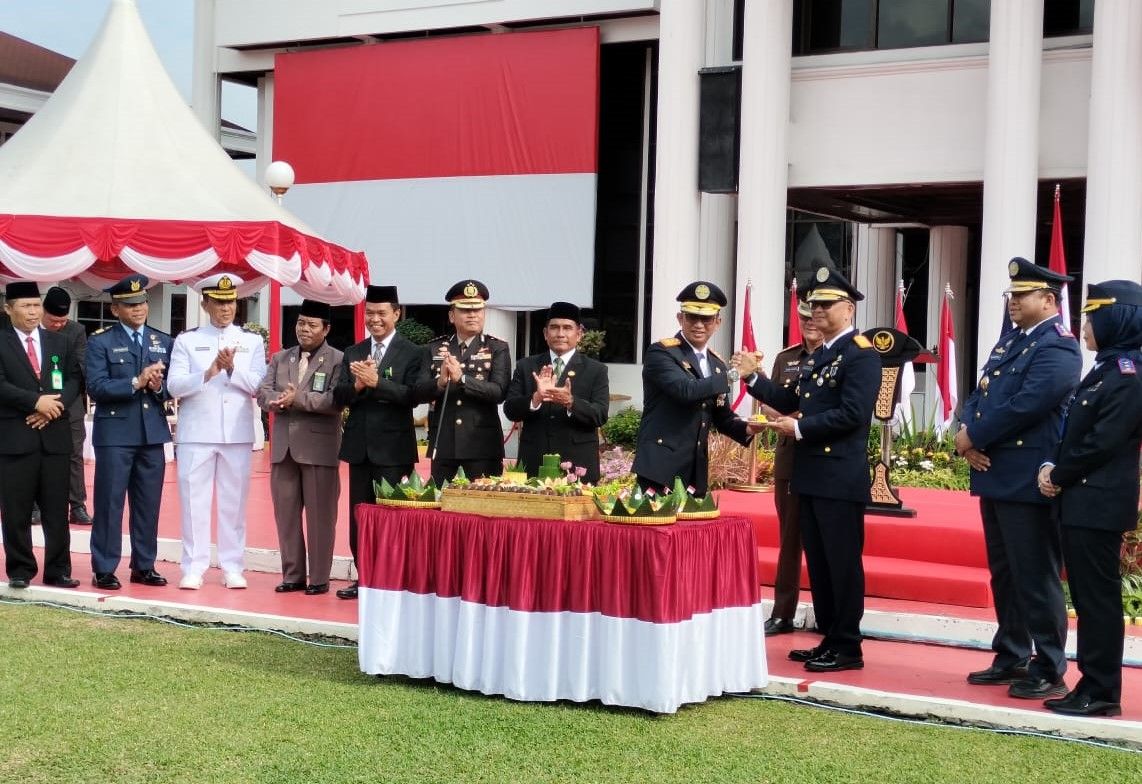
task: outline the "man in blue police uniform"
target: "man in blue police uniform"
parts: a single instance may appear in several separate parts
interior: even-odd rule
[[[800,527],[817,626],[824,636],[818,647],[790,651],[789,658],[815,673],[863,668],[861,623],[864,607],[864,574],[862,560],[865,506],[869,499],[870,473],[867,455],[868,432],[881,379],[881,361],[868,340],[854,330],[855,303],[865,298],[842,274],[824,265],[817,270],[806,294],[814,325],[821,333],[822,344],[801,364],[797,385],[790,387],[757,373],[759,358],[742,353],[733,358],[746,378],[750,393],[785,415],[767,423],[783,437],[795,439],[791,492],[798,494]]]
[[[169,335],[146,325],[149,309],[146,277],[138,274],[129,276],[105,290],[111,296],[111,310],[119,323],[95,332],[89,340],[86,356],[88,392],[96,403],[92,439],[96,457],[94,485],[95,504],[91,542],[93,586],[106,590],[117,590],[122,586],[116,574],[121,555],[124,500],[129,499],[130,569],[130,582],[164,587],[168,581],[156,571],[158,522],[165,471],[164,444],[172,440],[164,409],[168,395],[164,384],[173,342]]]
[[[1133,281],[1114,280],[1090,285],[1084,311],[1087,315],[1082,334],[1086,347],[1096,353],[1094,365],[1084,378],[1068,410],[1062,438],[1051,459],[1039,469],[1039,490],[1045,497],[1056,498],[1061,517],[1063,552],[1070,592],[1078,617],[1077,662],[1082,678],[1067,696],[1045,700],[1045,707],[1060,714],[1084,716],[1120,716],[1124,638],[1120,565],[1123,534],[1137,526],[1139,494],[1138,465],[1142,425],[1142,286]]]
[[[677,476],[699,496],[706,496],[708,485],[708,437],[712,428],[744,445],[752,442],[751,426],[733,412],[729,395],[739,376],[707,344],[721,325],[721,311],[728,301],[721,289],[709,281],[695,281],[684,288],[676,298],[681,304],[677,319],[681,329],[675,336],[657,341],[647,349],[642,373],[644,409],[639,428],[633,470],[642,489],[666,490],[671,489]]]
[[[449,320],[455,329],[455,334],[434,339],[426,347],[421,377],[416,390],[417,402],[429,402],[428,435],[432,477],[438,483],[452,479],[461,466],[469,478],[501,474],[503,469],[504,441],[499,406],[505,399],[512,370],[509,345],[504,341],[483,333],[489,289],[479,281],[468,279],[453,284],[444,297],[450,303]]]
[[[1002,336],[985,361],[977,387],[964,403],[961,427],[955,438],[955,448],[971,465],[971,492],[979,498],[998,626],[991,645],[995,654],[991,667],[968,674],[968,682],[976,685],[1008,684],[1010,696],[1041,700],[1064,695],[1066,613],[1060,578],[1061,550],[1059,523],[1037,485],[1037,472],[1057,442],[1065,408],[1078,382],[1081,362],[1077,341],[1057,315],[1061,284],[1072,279],[1018,257],[1009,262],[1008,314],[1015,327]]]

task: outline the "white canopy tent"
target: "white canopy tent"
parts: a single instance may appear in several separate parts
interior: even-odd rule
[[[0,147],[0,282],[15,279],[50,281],[76,278],[99,289],[135,270],[156,282],[192,282],[218,271],[234,272],[246,280],[241,295],[248,295],[273,279],[307,297],[335,304],[354,304],[363,298],[369,268],[363,254],[329,243],[274,201],[270,195],[241,172],[193,114],[164,70],[138,15],[135,0],[113,0],[99,34],[50,99],[10,141]]]

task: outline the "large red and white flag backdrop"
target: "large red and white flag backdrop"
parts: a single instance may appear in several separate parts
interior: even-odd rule
[[[297,179],[285,200],[291,210],[319,230],[367,253],[374,282],[398,284],[403,302],[436,303],[455,279],[477,276],[491,286],[491,305],[514,308],[544,308],[556,299],[588,305],[592,302],[598,132],[599,40],[597,27],[562,30],[432,39],[278,55],[275,62],[273,158],[291,163]]]

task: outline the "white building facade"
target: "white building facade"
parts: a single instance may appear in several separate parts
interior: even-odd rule
[[[752,283],[752,320],[759,347],[771,356],[783,345],[789,283],[826,255],[869,296],[858,310],[859,327],[891,324],[897,281],[905,280],[909,330],[928,346],[936,345],[942,291],[952,288],[963,385],[971,388],[976,356],[984,356],[1000,332],[1007,261],[1017,255],[1047,263],[1055,184],[1060,184],[1068,267],[1082,281],[1142,278],[1142,2],[1131,0],[535,0],[328,0],[197,0],[194,106],[207,127],[218,129],[221,80],[256,85],[259,97],[258,166],[268,165],[273,142],[274,56],[313,48],[374,46],[421,37],[510,35],[529,30],[596,25],[600,32],[599,162],[594,268],[567,272],[593,276],[592,325],[606,330],[613,390],[639,401],[641,352],[649,342],[675,332],[676,292],[691,279],[706,278],[722,286],[733,301],[717,343],[727,351],[740,340],[746,283]],[[699,172],[711,141],[703,137],[704,72],[740,68],[740,98],[732,108],[738,132],[734,187],[700,191]],[[492,311],[488,331],[514,339],[515,357],[533,350],[539,337],[525,313]],[[935,384],[933,371],[920,379],[912,405],[930,422]],[[401,284],[399,260],[370,258],[377,282]],[[488,269],[479,276],[492,287],[511,270]]]

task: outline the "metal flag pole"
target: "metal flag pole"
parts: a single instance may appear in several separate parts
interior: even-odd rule
[[[430,459],[435,462],[438,444],[442,429],[441,426],[451,385],[451,380],[447,381],[441,402],[437,422],[437,429],[433,443]]]

